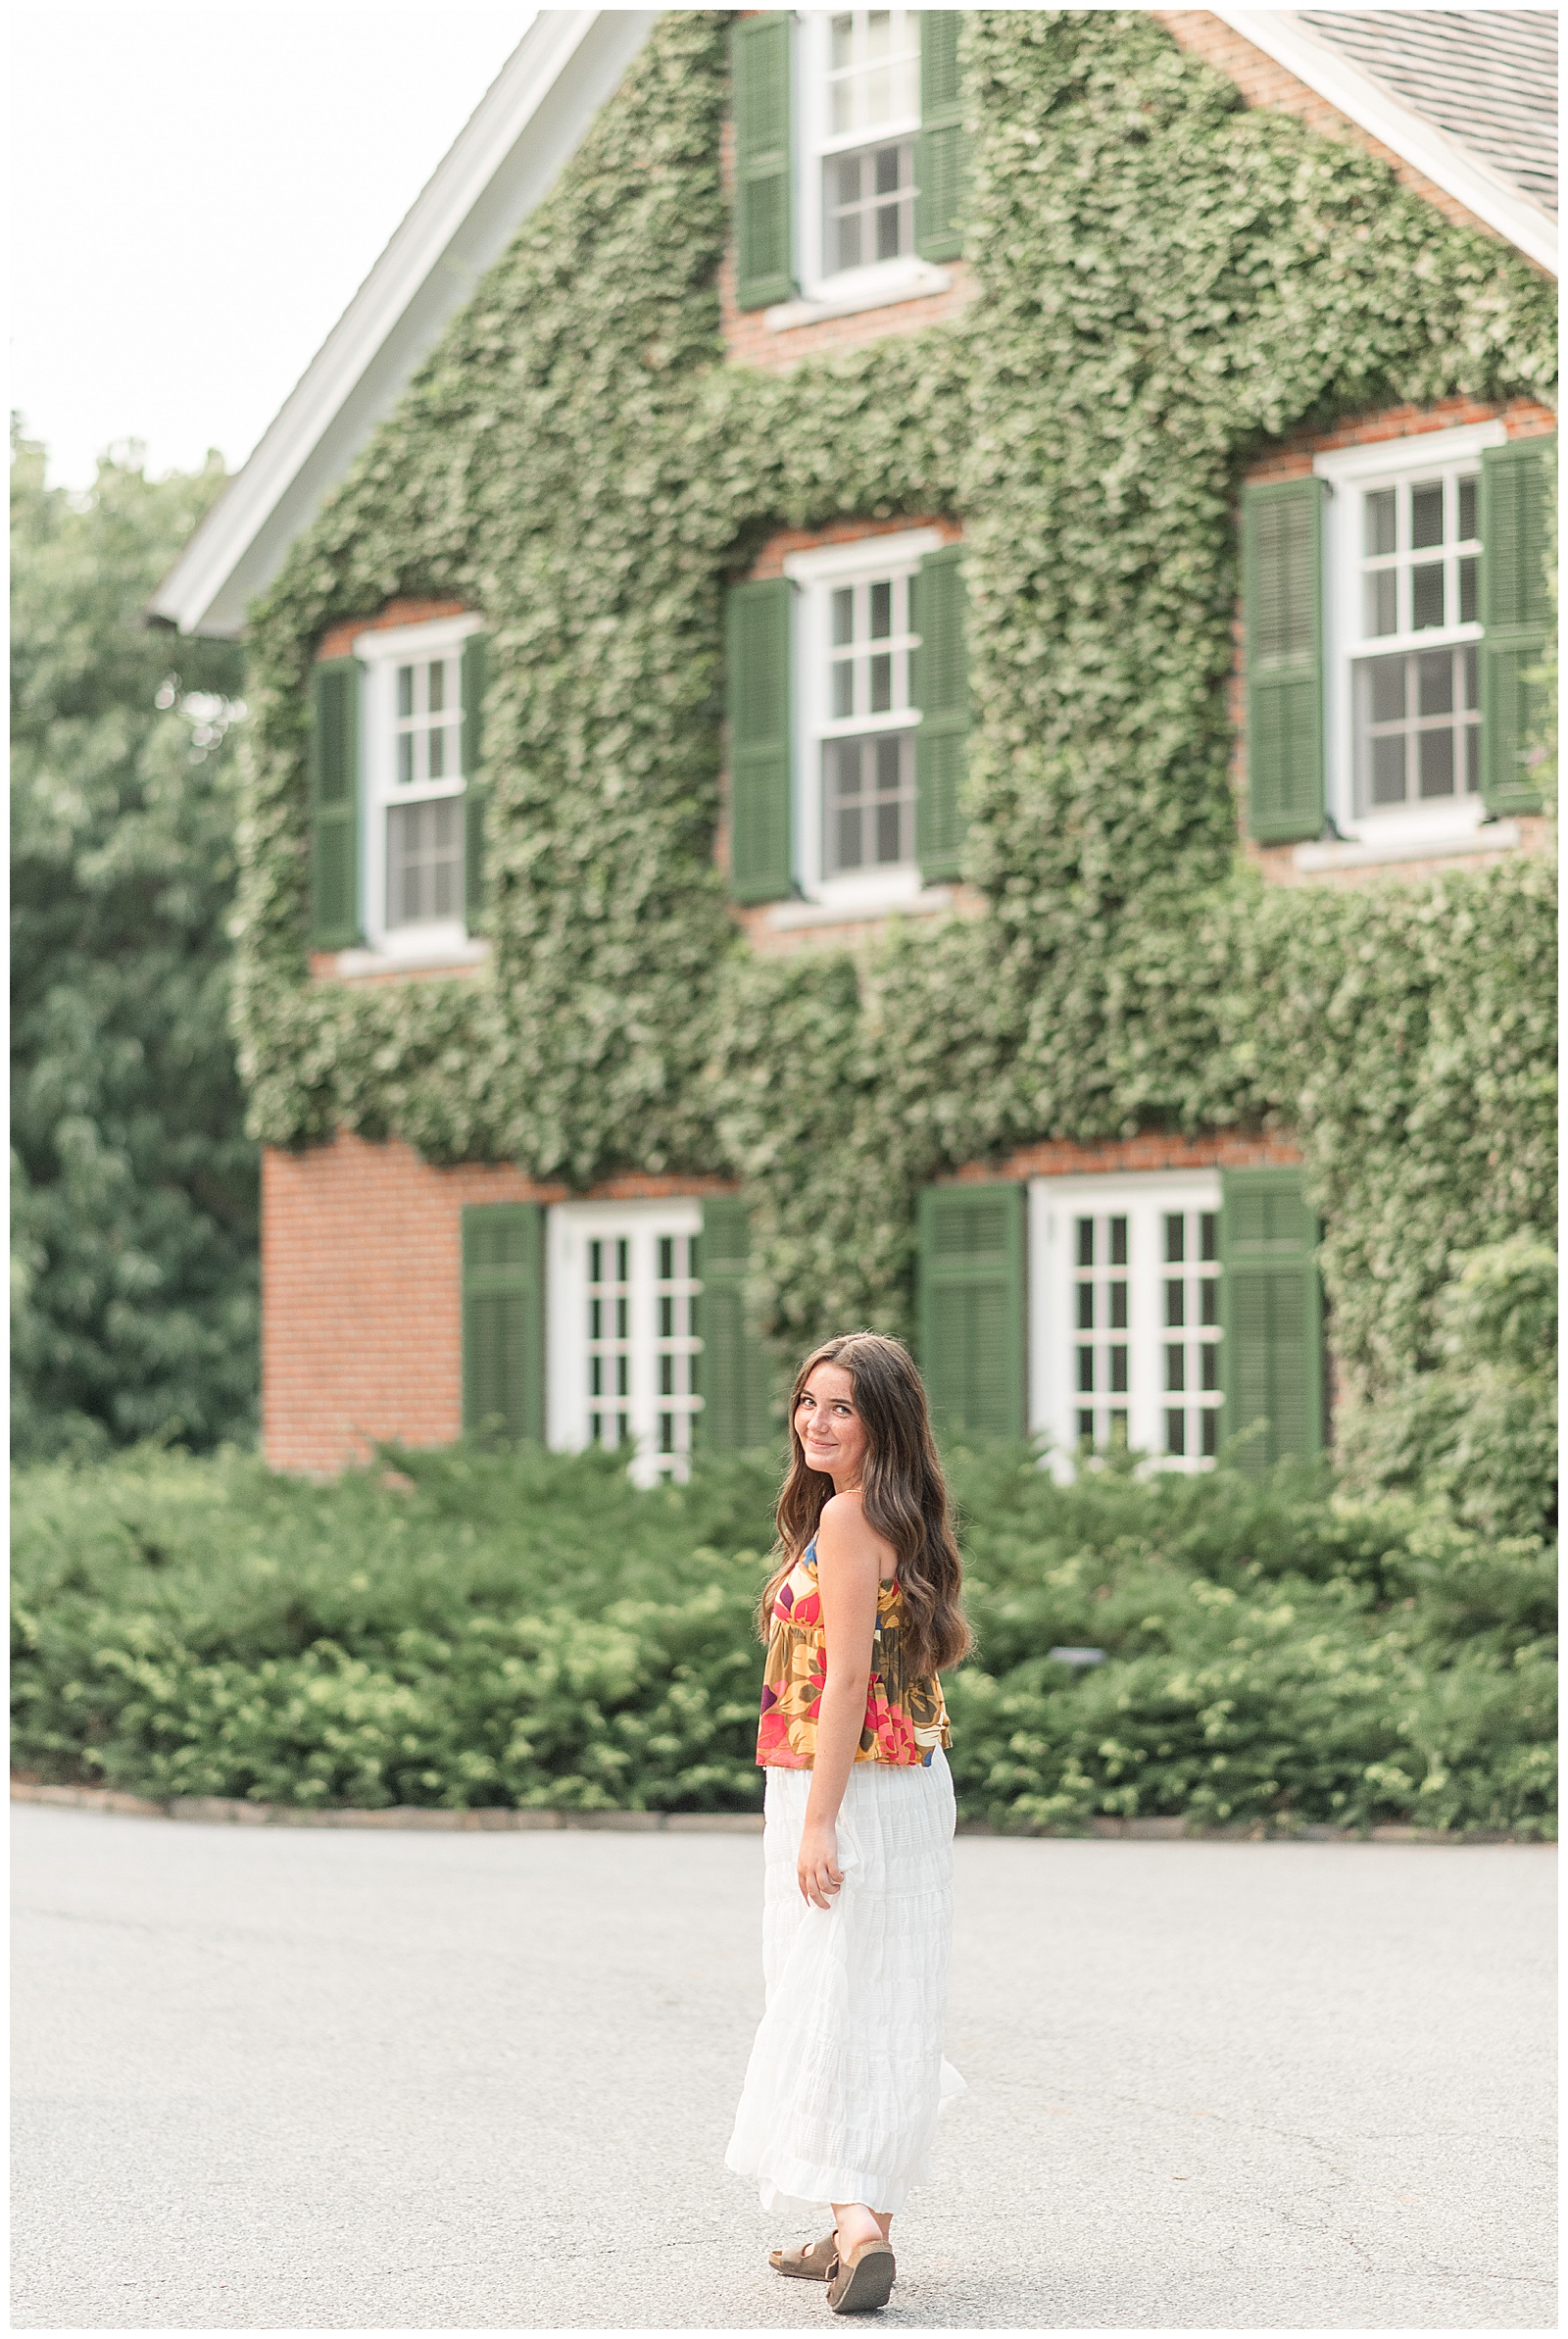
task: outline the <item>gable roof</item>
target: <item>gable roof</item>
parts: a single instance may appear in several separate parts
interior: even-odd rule
[[[659,10],[541,10],[253,452],[201,523],[147,607],[147,619],[190,632],[235,638],[243,629],[248,605],[277,572],[289,548],[396,401],[447,324],[553,184],[651,31]]]
[[[242,633],[248,604],[265,586],[481,277],[551,187],[654,27],[659,9],[544,10],[539,13],[250,457],[202,523],[146,608],[149,621],[230,639]],[[1555,15],[1543,10],[1225,10],[1212,12],[1540,265],[1555,273]]]
[[[1453,10],[1214,10],[1214,14],[1544,269],[1556,274],[1557,25],[1555,11],[1472,8]]]

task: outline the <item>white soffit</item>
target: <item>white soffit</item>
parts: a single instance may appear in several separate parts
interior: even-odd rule
[[[1303,28],[1291,11],[1216,9],[1213,14],[1444,190],[1515,248],[1555,276],[1558,272],[1556,224],[1543,210],[1366,74]]]
[[[543,200],[650,33],[659,10],[550,10],[537,16],[258,445],[194,534],[147,607],[147,618],[195,633],[232,638],[242,633],[248,605],[276,573],[292,542],[303,531],[487,270],[498,260],[528,214]]]

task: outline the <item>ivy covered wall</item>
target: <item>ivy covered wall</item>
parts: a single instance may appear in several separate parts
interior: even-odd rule
[[[1491,238],[1450,224],[1369,157],[1260,111],[1142,13],[1024,11],[966,16],[965,66],[977,142],[967,241],[981,295],[957,321],[766,376],[722,360],[715,276],[727,224],[718,168],[729,19],[717,11],[667,15],[574,160],[296,550],[257,616],[238,1014],[257,1132],[271,1145],[397,1134],[436,1160],[500,1159],[584,1186],[619,1168],[738,1174],[754,1200],[758,1303],[791,1343],[855,1321],[907,1329],[915,1192],[934,1174],[1026,1140],[1268,1123],[1297,1132],[1328,1229],[1324,1265],[1344,1400],[1365,1399],[1426,1361],[1450,1256],[1550,1218],[1553,888],[1540,861],[1361,890],[1266,890],[1241,860],[1227,769],[1239,470],[1282,433],[1393,403],[1552,394],[1552,287]],[[720,797],[721,593],[770,530],[941,510],[964,524],[975,698],[968,864],[987,915],[891,929],[873,948],[758,959],[736,934],[712,853]],[[489,966],[480,973],[359,987],[307,975],[307,675],[322,626],[399,595],[452,595],[484,612],[494,639],[485,744],[491,794]]]

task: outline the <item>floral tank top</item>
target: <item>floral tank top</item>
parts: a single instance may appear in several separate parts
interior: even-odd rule
[[[762,1767],[812,1768],[820,1700],[825,1683],[825,1647],[814,1542],[805,1552],[775,1596],[765,1661],[756,1760]],[[934,1672],[909,1678],[904,1661],[901,1591],[896,1579],[880,1583],[864,1721],[854,1761],[908,1766],[929,1763],[934,1750],[952,1743],[940,1679]]]

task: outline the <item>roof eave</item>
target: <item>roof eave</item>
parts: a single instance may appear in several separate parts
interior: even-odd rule
[[[1424,175],[1539,267],[1555,276],[1558,273],[1556,224],[1544,210],[1348,61],[1325,46],[1285,11],[1215,9],[1212,13]]]

